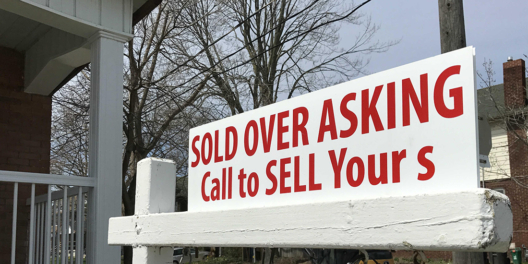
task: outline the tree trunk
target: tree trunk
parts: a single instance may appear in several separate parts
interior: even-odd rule
[[[275,255],[279,254],[278,253],[278,249],[276,248],[272,248],[271,250],[270,263],[274,263],[274,259]]]
[[[265,264],[271,264],[271,248],[265,248],[263,252],[264,252],[264,257],[262,259],[262,263]]]
[[[135,176],[130,184],[129,190],[122,194],[128,196],[128,203],[124,203],[125,212],[125,216],[129,216],[134,215],[135,207],[135,203],[136,183],[136,178]],[[132,264],[133,262],[133,248],[130,246],[123,246],[123,263],[126,264]]]
[[[127,264],[131,264],[132,263],[133,253],[133,248],[130,246],[123,246],[123,263]]]
[[[278,249],[276,248],[266,248],[262,251],[264,255],[262,259],[262,263],[265,264],[270,264],[274,263],[274,258],[277,253],[278,253]]]

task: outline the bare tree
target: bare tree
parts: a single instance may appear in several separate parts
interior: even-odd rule
[[[298,0],[261,0],[257,1],[239,0],[224,1],[225,6],[214,0],[199,0],[192,4],[180,3],[185,13],[183,17],[190,26],[185,41],[172,44],[173,48],[182,54],[187,54],[190,64],[203,73],[208,72],[216,85],[214,95],[224,100],[230,108],[232,115],[325,87],[353,78],[363,73],[368,62],[363,55],[385,51],[396,42],[383,43],[373,40],[378,27],[372,23],[368,17],[356,11],[369,0],[357,6],[351,1],[323,0],[302,1]],[[343,24],[356,29],[346,35],[355,35],[354,41],[346,44],[340,43],[340,31]],[[187,53],[189,46],[196,47],[201,51],[197,54]]]
[[[297,0],[195,0],[191,1],[165,1],[152,13],[135,27],[135,38],[127,44],[124,52],[126,69],[124,80],[122,186],[123,214],[131,216],[134,212],[137,162],[149,156],[156,156],[176,160],[179,176],[187,176],[188,129],[194,126],[256,108],[353,78],[363,73],[368,62],[363,56],[373,52],[382,52],[395,43],[383,43],[373,40],[377,29],[367,16],[360,14],[356,11],[370,0],[357,5],[350,1],[324,0],[301,1]],[[87,175],[87,142],[89,98],[89,70],[85,70],[76,80],[59,91],[54,97],[53,160],[53,170],[58,173]],[[343,45],[340,41],[341,24],[348,24],[357,30],[346,35],[356,35],[355,41]],[[131,248],[125,248],[125,263],[131,263]],[[266,263],[273,262],[272,253],[268,250]]]
[[[89,104],[89,83],[87,77],[89,70],[83,70],[80,76],[73,81],[67,84],[55,94],[53,98],[52,121],[51,168],[51,172],[55,174],[62,174],[84,176],[88,176],[88,147],[87,143],[88,135],[88,124],[89,118],[88,114]]]
[[[170,2],[165,2],[147,18],[136,26],[135,32],[136,37],[127,44],[124,51],[126,68],[124,82],[123,131],[122,188],[123,214],[130,215],[134,214],[136,175],[136,163],[147,156],[156,156],[176,160],[178,176],[187,176],[187,132],[190,127],[209,121],[214,118],[216,112],[205,110],[209,74],[200,74],[190,67],[174,64],[163,54],[171,49],[167,45],[168,40],[178,37],[185,28],[180,27],[179,19],[182,13],[172,7]],[[89,72],[88,68],[73,81],[58,92],[54,97],[52,168],[55,173],[87,176],[88,148]],[[131,248],[127,247],[125,251],[125,263],[131,263]]]
[[[225,1],[207,0],[198,0],[193,3],[179,2],[179,8],[185,14],[182,18],[185,25],[189,25],[187,32],[171,44],[174,56],[188,56],[186,63],[203,74],[208,73],[215,85],[211,92],[212,97],[225,101],[232,115],[271,104],[283,99],[288,99],[296,95],[309,92],[351,79],[365,73],[364,69],[368,63],[364,56],[374,52],[383,52],[396,42],[381,42],[373,40],[378,27],[371,22],[370,18],[356,11],[369,1],[356,5],[353,1],[323,0],[302,1],[298,0],[229,0]],[[355,36],[352,41],[345,44],[341,43],[340,35],[343,24],[354,32],[346,32],[350,36]],[[263,263],[272,263],[275,250],[265,249]]]

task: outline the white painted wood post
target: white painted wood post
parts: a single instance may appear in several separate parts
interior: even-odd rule
[[[90,107],[89,156],[89,176],[96,179],[95,187],[90,189],[88,193],[88,198],[87,245],[87,264],[99,264],[103,263],[114,264],[121,262],[120,247],[111,246],[107,245],[109,217],[121,216],[122,148],[123,137],[122,126],[123,114],[122,110],[123,104],[123,55],[124,43],[128,40],[121,36],[101,31],[88,39],[91,46],[91,84]]]
[[[154,214],[174,212],[175,206],[176,182],[176,168],[175,163],[171,160],[152,158],[148,158],[140,161],[137,166],[137,179],[135,213],[136,216],[145,216],[150,214]],[[173,263],[173,247],[154,247],[136,246],[133,250],[133,264],[158,264],[165,263],[169,264]],[[164,232],[170,232],[170,226],[165,226],[166,228],[160,230],[160,236]],[[143,227],[139,224],[136,228],[136,233],[140,234]]]
[[[390,250],[417,250],[495,252],[505,252],[510,245],[513,227],[511,205],[507,196],[491,190],[476,188],[468,191],[349,200],[229,210],[179,212],[110,218],[109,244],[118,245],[145,245],[162,247],[169,245],[243,247],[326,248],[373,249]]]

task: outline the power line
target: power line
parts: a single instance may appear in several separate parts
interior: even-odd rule
[[[319,28],[324,26],[344,19],[350,16],[351,15],[361,7],[371,1],[372,0],[367,0],[355,8],[350,12],[346,15],[340,18],[335,19],[327,21],[306,31],[295,36],[287,39],[286,40],[267,49],[254,56],[243,63],[239,64],[224,71],[222,73],[228,72],[229,71],[240,67],[250,62],[256,58],[271,50],[288,42],[302,36],[306,35],[311,32]]]
[[[306,31],[295,36],[289,38],[273,46],[268,48],[247,60],[228,69],[221,71],[215,73],[222,74],[227,72],[238,68],[248,63],[261,56],[265,53],[286,43],[290,41],[300,37],[306,35],[311,32],[326,25],[345,19],[350,16],[360,8],[368,3],[373,0],[367,0],[362,3],[356,7],[351,11],[345,15],[341,17],[334,19],[326,21]],[[268,34],[279,26],[279,24],[282,24],[298,15],[314,5],[314,4],[321,0],[315,0],[312,4],[290,17],[260,36],[259,36],[234,52],[228,55],[221,59],[213,65],[203,70],[199,73],[195,75],[185,82],[177,86],[182,86],[189,83],[197,77],[204,73],[209,71],[219,65],[223,61],[235,55],[239,52],[246,48],[248,44],[253,42],[257,39],[263,37]],[[206,48],[210,48],[209,44]]]
[[[233,32],[234,32],[234,30],[242,25],[258,13],[271,4],[275,2],[275,0],[272,0],[267,4],[260,8],[249,16],[243,20],[241,21],[228,32],[223,35],[205,47],[193,56],[185,61],[183,64],[178,65],[175,69],[171,70],[167,75],[166,73],[166,77],[162,78],[151,84],[154,84],[162,80],[178,70],[182,67],[187,66],[187,64],[214,45],[226,37]],[[191,23],[189,26],[191,26],[195,24],[200,20],[208,16],[207,14]],[[319,0],[315,0],[315,2],[321,1]]]

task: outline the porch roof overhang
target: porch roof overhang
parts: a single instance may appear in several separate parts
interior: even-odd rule
[[[146,16],[159,4],[161,0],[103,0],[96,1],[80,0],[1,0],[0,5],[0,46],[11,48],[25,55],[24,92],[43,95],[51,95],[65,84],[90,62],[90,37],[100,31],[104,31],[129,40],[133,37],[133,26]]]

